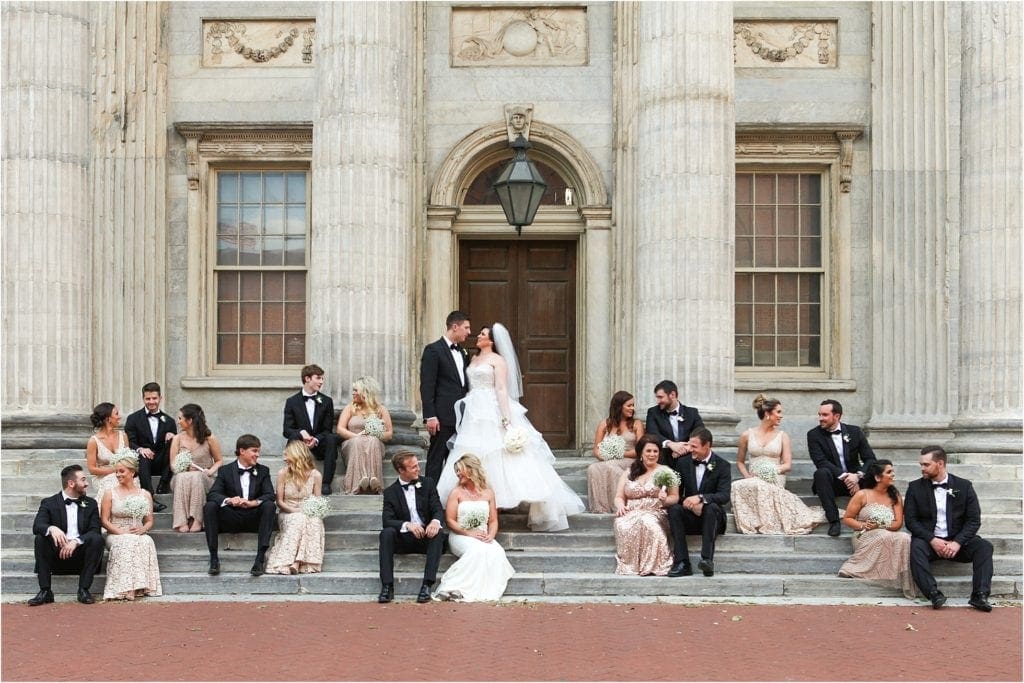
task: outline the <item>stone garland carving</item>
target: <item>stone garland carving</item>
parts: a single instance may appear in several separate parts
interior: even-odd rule
[[[204,64],[208,66],[235,66],[250,62],[257,65],[265,65],[275,60],[284,65],[311,65],[313,61],[313,44],[315,36],[315,29],[311,22],[247,21],[212,21],[204,23],[205,42],[204,51]],[[281,59],[300,41],[303,45],[298,58]]]
[[[781,26],[776,22],[764,22],[763,26],[754,22],[736,22],[734,26],[734,34],[744,42],[752,54],[763,61],[778,65],[795,60],[810,47],[812,43],[817,42],[817,64],[823,66],[834,65],[834,52],[832,42],[834,35],[834,26],[825,22],[809,23],[805,22]],[[778,36],[781,29],[789,28],[788,45],[775,45],[764,30],[757,29],[775,27],[774,33]],[[737,52],[736,60],[738,66],[752,66],[741,59]],[[793,64],[794,66],[803,65],[814,65],[811,61],[805,59],[806,64]]]
[[[514,64],[581,65],[587,63],[586,13],[584,7],[563,7],[559,8],[453,8],[451,32],[453,66],[467,66]]]

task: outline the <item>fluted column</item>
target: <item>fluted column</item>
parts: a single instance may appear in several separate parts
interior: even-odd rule
[[[625,227],[634,234],[635,308],[632,331],[635,387],[646,402],[656,382],[668,378],[677,382],[682,402],[699,408],[704,419],[725,437],[738,420],[733,408],[734,368],[733,336],[734,264],[735,122],[731,3],[679,2],[643,2],[638,5],[636,83],[637,89],[634,182],[636,197],[635,223]]]
[[[414,87],[416,5],[412,3],[326,2],[319,4],[317,19],[317,101],[314,119],[313,188],[314,201],[310,279],[310,360],[330,368],[328,382],[344,400],[351,381],[360,375],[372,375],[380,382],[387,404],[410,407],[411,323],[413,314],[412,277],[414,222],[414,104],[419,99]]]
[[[943,442],[953,435],[948,430],[956,405],[955,353],[956,329],[947,322],[955,315],[956,211],[958,93],[947,86],[958,59],[947,60],[948,16],[957,6],[939,2],[874,2],[872,9],[872,185],[872,415],[869,422],[872,444],[877,448],[919,448],[923,442]]]
[[[959,412],[953,426],[956,436],[950,450],[965,452],[1021,452],[1021,360],[1021,244],[1022,222],[1021,185],[1022,50],[1021,5],[1014,2],[967,2],[962,4],[962,140],[960,287],[960,359]]]
[[[91,198],[94,231],[93,258],[94,327],[92,340],[96,399],[117,402],[123,410],[139,402],[141,385],[150,380],[163,382],[166,343],[165,302],[167,263],[166,217],[166,77],[167,59],[163,30],[167,4],[160,2],[104,2],[90,4],[93,31],[91,47],[93,80]]]
[[[3,354],[6,371],[3,376],[2,406],[5,434],[20,420],[38,416],[74,415],[88,412],[93,400],[90,323],[96,294],[91,287],[90,199],[87,193],[89,141],[89,7],[79,2],[19,2],[2,4],[3,82],[3,201],[2,260]]]

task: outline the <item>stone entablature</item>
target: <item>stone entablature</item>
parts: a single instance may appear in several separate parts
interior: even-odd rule
[[[311,19],[291,20],[287,21],[269,20],[216,19],[203,21],[202,67],[309,67],[313,65],[315,32],[315,21]]]
[[[452,7],[450,37],[450,57],[452,66],[528,66],[532,65],[555,66],[581,66],[588,63],[587,9],[583,6],[560,6],[556,7]]]
[[[746,19],[734,21],[734,60],[737,67],[810,68],[837,67],[837,45],[838,21],[802,20],[756,20]]]

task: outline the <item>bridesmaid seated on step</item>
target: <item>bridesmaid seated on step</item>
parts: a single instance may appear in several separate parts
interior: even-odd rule
[[[635,443],[644,434],[644,424],[635,418],[635,399],[628,391],[618,391],[613,396],[610,403],[608,417],[599,423],[594,440],[593,455],[599,461],[588,466],[587,472],[588,490],[588,507],[590,512],[601,513],[615,512],[614,500],[622,473],[629,469],[630,465],[636,457]],[[608,459],[609,453],[615,451],[610,446],[616,442],[622,444],[622,456]]]
[[[315,467],[312,453],[302,440],[292,440],[287,443],[283,453],[284,466],[278,474],[277,481],[278,533],[267,559],[267,573],[287,574],[314,573],[321,571],[324,554],[325,528],[322,517],[305,514],[302,503],[312,496],[322,496],[322,475]]]
[[[353,381],[351,393],[352,399],[344,408],[339,417],[336,430],[343,440],[342,455],[347,464],[342,487],[345,493],[352,494],[366,493],[379,494],[382,490],[382,466],[385,450],[385,443],[391,441],[393,434],[392,420],[389,413],[379,400],[380,387],[373,377],[365,376]]]

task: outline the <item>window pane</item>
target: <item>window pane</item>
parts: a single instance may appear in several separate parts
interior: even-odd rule
[[[238,200],[238,173],[218,173],[218,201],[226,203],[236,203]]]
[[[821,176],[817,174],[803,174],[801,177],[801,202],[805,204],[820,204],[821,200]]]
[[[274,335],[265,335],[262,339],[262,362],[265,364],[281,364],[284,362],[283,353],[283,337],[276,334]]]
[[[777,321],[777,327],[776,332],[780,335],[795,335],[798,331],[797,327],[798,321],[798,306],[793,304],[783,305],[781,304],[776,307]]]
[[[745,335],[750,334],[753,330],[753,307],[748,304],[737,304],[735,307],[735,317],[736,333]]]
[[[737,366],[748,366],[752,365],[752,337],[748,336],[743,336],[737,335],[735,339],[735,361]]]
[[[794,204],[798,203],[798,175],[794,174],[779,174],[777,187],[778,193],[778,204]]]
[[[753,300],[757,302],[775,302],[775,274],[759,274],[754,276],[753,289]]]
[[[263,229],[265,234],[279,235],[285,233],[284,209],[283,205],[269,205],[264,207],[263,224]]]
[[[238,207],[236,204],[220,205],[218,211],[218,220],[217,231],[218,235],[236,235],[238,232]]]
[[[737,235],[753,235],[753,211],[751,206],[736,206],[736,222],[735,229]]]
[[[254,237],[241,237],[239,245],[239,265],[250,266],[255,266],[260,265],[260,251],[261,239]]]
[[[301,172],[291,172],[287,174],[287,201],[290,203],[305,203],[306,199],[306,174]]]
[[[263,202],[268,203],[283,203],[285,199],[284,173],[263,173],[263,179],[264,183],[263,188]]]
[[[801,336],[799,340],[801,359],[807,359],[801,364],[811,366],[818,366],[821,364],[820,349],[820,336]]]
[[[778,233],[781,235],[799,235],[799,213],[797,207],[793,206],[779,206],[777,213],[777,219]]]
[[[259,235],[261,232],[261,210],[259,205],[243,205],[241,208],[241,221],[239,227],[240,233],[244,235]]]
[[[820,207],[816,206],[812,207],[804,206],[800,208],[800,225],[801,234],[808,236],[819,236],[821,233],[821,212]]]
[[[776,330],[775,323],[775,307],[772,305],[754,305],[754,330],[755,334],[768,335],[775,334]]]
[[[284,356],[284,362],[287,364],[301,364],[305,363],[305,335],[285,335],[284,340],[285,349]]]
[[[238,304],[234,303],[218,303],[217,308],[218,332],[227,333],[234,333],[238,331]]]
[[[237,347],[238,337],[235,335],[217,335],[217,362],[224,364],[238,364],[238,352]]]
[[[760,268],[771,268],[777,266],[776,252],[776,240],[773,238],[755,238],[755,246],[754,265]]]
[[[736,175],[736,204],[749,204],[753,202],[753,174],[747,173],[741,173]]]
[[[290,272],[285,274],[285,297],[287,301],[305,301],[305,289],[306,273],[300,273]]]
[[[282,237],[268,236],[263,239],[262,265],[271,265],[278,266],[283,264],[284,241]]]
[[[242,192],[241,201],[247,203],[257,203],[261,201],[261,179],[259,173],[241,173]]]
[[[284,273],[278,272],[268,272],[263,274],[263,301],[282,301],[284,293]]]
[[[821,254],[821,238],[813,237],[811,238],[801,238],[800,243],[800,266],[805,267],[820,267],[822,263]]]
[[[755,366],[771,366],[775,365],[775,338],[772,336],[754,336],[754,355],[753,362]]]
[[[779,274],[777,281],[778,302],[798,302],[798,276],[794,274]]]
[[[819,276],[807,274],[799,276],[799,299],[801,302],[820,303],[820,283]]]
[[[778,252],[778,266],[783,267],[795,267],[799,265],[799,244],[797,238],[779,238],[777,242]]]
[[[238,300],[245,301],[259,301],[261,288],[261,274],[257,272],[244,272],[239,274],[241,286],[241,295]]]
[[[771,174],[757,174],[755,177],[755,190],[754,199],[756,204],[774,204],[776,201],[775,184],[775,176]]]
[[[237,265],[238,261],[238,248],[237,237],[225,237],[217,239],[217,248],[216,261],[218,265]]]
[[[798,340],[796,336],[779,336],[777,339],[777,355],[776,362],[778,366],[787,367],[799,367]]]
[[[749,237],[737,237],[736,241],[735,260],[736,267],[751,267],[754,265],[753,250],[753,239]]]
[[[305,306],[297,303],[288,302],[285,306],[285,331],[291,333],[305,333]]]
[[[239,362],[242,364],[260,364],[260,335],[242,335],[239,337],[240,347],[240,355]]]
[[[239,328],[240,332],[257,333],[261,331],[260,308],[260,304],[258,303],[242,303],[239,307],[240,316],[239,321]]]
[[[737,273],[735,276],[735,298],[736,302],[749,302],[753,301],[752,286],[753,275],[746,273]]]
[[[271,333],[280,333],[284,332],[284,304],[278,303],[264,303],[263,307],[262,324],[262,331],[264,334]]]
[[[289,238],[285,240],[285,265],[294,266],[298,266],[305,265],[306,258],[305,249],[306,240],[303,238]]]
[[[285,230],[287,234],[292,235],[305,236],[306,232],[306,210],[304,206],[293,206],[289,205],[286,210],[287,222]]]
[[[774,207],[759,207],[755,207],[755,222],[754,231],[757,236],[773,236],[777,233],[776,224],[776,211]]]
[[[218,273],[217,281],[218,285],[218,301],[237,301],[239,288],[238,281],[238,273],[232,272]]]

